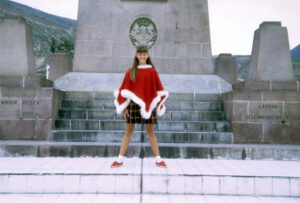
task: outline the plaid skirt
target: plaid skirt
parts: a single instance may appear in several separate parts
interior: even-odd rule
[[[127,107],[129,115],[129,116],[126,117],[126,123],[131,124],[135,123],[144,124],[155,124],[157,123],[156,114],[156,108],[153,110],[151,115],[149,119],[146,119],[141,116],[140,111],[140,106],[132,101],[130,101],[130,103]]]

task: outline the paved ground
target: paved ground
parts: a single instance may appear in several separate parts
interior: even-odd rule
[[[115,158],[25,158],[21,158],[0,158],[0,194],[0,203],[18,202],[22,203],[59,202],[128,202],[132,203],[159,202],[178,202],[182,203],[189,202],[211,203],[222,202],[228,203],[241,202],[261,203],[294,202],[300,202],[300,161],[244,160],[218,160],[196,159],[164,159],[169,168],[159,168],[154,165],[155,161],[153,158],[142,159],[136,158],[125,158],[123,167],[111,169],[110,165]],[[108,194],[96,194],[98,193],[110,193]],[[114,194],[116,193],[128,193],[126,194]],[[138,194],[142,191],[142,195]]]
[[[298,198],[269,197],[250,197],[228,196],[197,195],[142,195],[142,201],[140,195],[124,195],[102,194],[98,195],[90,194],[62,194],[64,195],[50,194],[45,195],[37,194],[24,195],[16,194],[11,194],[5,195],[0,195],[0,202],[3,203],[71,203],[135,203],[198,203],[299,203],[300,199]]]

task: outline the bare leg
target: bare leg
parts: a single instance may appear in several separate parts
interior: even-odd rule
[[[159,156],[160,154],[159,155],[159,150],[157,141],[154,131],[154,125],[152,124],[146,124],[146,130],[150,143],[152,150],[154,154],[154,156]]]
[[[131,137],[134,131],[135,124],[126,124],[126,131],[123,138],[122,143],[120,150],[120,151],[119,155],[124,156],[127,150],[128,146],[130,142]]]

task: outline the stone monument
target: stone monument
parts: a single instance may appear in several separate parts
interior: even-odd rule
[[[43,140],[47,139],[54,124],[54,118],[57,114],[57,110],[61,103],[62,93],[52,88],[53,84],[52,82],[36,76],[31,30],[22,17],[9,17],[3,19],[0,23],[0,53],[2,57],[0,59],[0,139],[9,140]]]
[[[237,81],[236,64],[236,60],[233,56],[232,58],[232,54],[221,54],[216,58],[215,63],[215,74],[219,76],[231,84],[235,84]]]
[[[260,143],[295,144],[300,143],[300,96],[299,81],[295,81],[292,72],[291,60],[286,28],[282,28],[280,22],[265,22],[260,25],[260,29],[255,31],[251,60],[249,81],[239,83],[232,85],[233,91],[222,95],[222,99],[224,102],[224,106],[227,118],[231,123],[231,129],[235,137],[235,143]]]
[[[231,85],[219,77],[214,75],[214,70],[212,62],[210,32],[208,14],[208,4],[207,0],[189,0],[185,1],[171,0],[114,0],[110,1],[106,0],[79,0],[79,6],[73,72],[67,74],[55,82],[55,88],[66,91],[94,91],[111,92],[120,86],[120,83],[127,69],[132,65],[133,59],[137,45],[143,44],[149,47],[149,52],[154,64],[160,75],[164,84],[170,90],[193,93],[197,91],[197,93],[218,93],[231,90]],[[178,84],[186,84],[180,91],[178,88]]]
[[[260,24],[260,28],[255,31],[254,36],[252,52],[249,73],[249,80],[261,80],[284,81],[294,80],[292,65],[289,43],[288,36],[287,28],[281,26],[281,22],[264,22]]]
[[[30,27],[25,23],[25,19],[21,17],[18,16],[14,17],[8,17],[4,18],[0,24],[0,48],[1,46],[0,53],[1,57],[0,58],[0,76],[21,76],[36,75],[35,67],[33,46],[32,35]],[[11,58],[14,57],[14,60]]]

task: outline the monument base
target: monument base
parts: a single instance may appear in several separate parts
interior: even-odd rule
[[[262,81],[246,81],[233,85],[233,91],[222,95],[222,99],[224,103],[224,107],[227,120],[231,122],[231,130],[234,134],[234,143],[263,143],[298,144],[300,143],[300,100],[299,81],[282,82]]]
[[[35,77],[15,77],[0,77],[0,140],[45,140],[49,137],[51,130],[54,126],[54,122],[63,97],[63,93],[52,88],[52,82],[47,80]]]
[[[159,74],[160,78],[165,89],[171,93],[177,93],[218,94],[228,92],[232,90],[232,86],[227,82],[218,76],[214,75],[196,75],[174,74]],[[112,92],[120,87],[121,84],[126,73],[86,73],[72,72],[65,75],[58,79],[54,83],[54,88],[64,91],[95,92]]]

